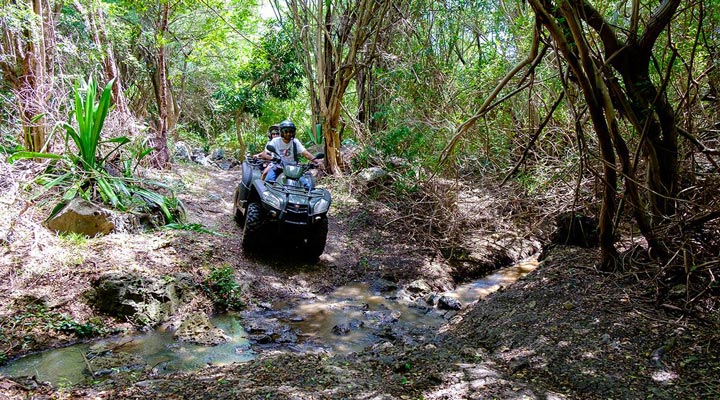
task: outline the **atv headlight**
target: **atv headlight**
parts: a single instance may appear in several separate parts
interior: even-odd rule
[[[313,214],[318,214],[323,213],[328,211],[330,204],[330,203],[327,199],[323,198],[319,199],[314,205],[313,210]]]
[[[265,202],[272,207],[279,210],[283,208],[282,207],[283,200],[279,197],[273,193],[269,191],[264,191],[263,194],[263,201]]]

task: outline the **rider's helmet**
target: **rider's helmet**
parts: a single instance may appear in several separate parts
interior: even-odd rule
[[[280,130],[281,135],[282,135],[287,132],[289,132],[290,136],[290,140],[291,139],[295,138],[296,128],[293,122],[289,120],[283,120],[278,126]]]
[[[279,136],[280,134],[280,129],[278,125],[271,125],[268,129],[268,136],[269,140],[272,140],[275,136]]]

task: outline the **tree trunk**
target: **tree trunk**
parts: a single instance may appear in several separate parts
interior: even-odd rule
[[[154,140],[155,152],[154,163],[157,168],[166,168],[169,164],[170,159],[167,141],[169,125],[168,112],[169,90],[167,78],[167,71],[166,46],[162,43],[162,39],[167,33],[168,23],[169,7],[168,3],[163,2],[158,27],[158,33],[160,37],[160,41],[157,46],[157,52],[154,56],[155,64],[154,78],[156,97],[156,103],[158,111],[157,125]]]
[[[298,30],[297,35],[298,50],[306,61],[304,65],[308,76],[317,76],[317,82],[310,82],[309,88],[313,114],[313,124],[321,124],[325,141],[326,163],[329,172],[337,175],[342,173],[341,142],[339,128],[343,97],[350,83],[363,63],[368,66],[373,61],[380,33],[388,24],[388,12],[393,1],[379,2],[372,0],[330,2],[305,0],[285,0]]]
[[[25,148],[30,151],[40,151],[44,150],[46,135],[46,119],[44,115],[47,111],[47,100],[50,89],[47,67],[48,63],[45,41],[48,27],[53,23],[47,20],[50,16],[48,4],[41,0],[33,0],[31,4],[33,13],[37,16],[40,22],[38,25],[30,24],[24,28],[19,37],[10,32],[4,32],[3,48],[7,46],[2,53],[9,50],[9,61],[1,61],[4,77],[11,83],[18,102],[19,114],[21,120],[23,141]],[[40,30],[39,34],[35,35],[33,30]]]
[[[89,32],[94,44],[103,53],[103,66],[104,78],[106,82],[114,79],[114,83],[112,89],[112,97],[115,110],[123,114],[128,114],[128,109],[127,102],[124,95],[123,88],[123,81],[115,59],[112,43],[109,42],[105,33],[105,21],[101,10],[97,6],[96,0],[88,0],[87,8],[79,0],[75,0],[73,4],[76,9],[84,18]]]
[[[633,208],[634,217],[655,255],[663,257],[666,253],[654,232],[654,226],[675,213],[674,198],[677,192],[678,133],[672,108],[668,103],[663,89],[659,91],[650,78],[650,61],[656,39],[670,21],[679,5],[680,0],[665,0],[654,10],[642,35],[638,36],[639,16],[634,12],[626,42],[622,43],[609,23],[586,1],[571,1],[529,0],[539,20],[551,34],[584,94],[599,143],[603,162],[604,178],[603,202],[600,218],[600,229],[603,265],[608,270],[616,267],[612,225],[616,206],[616,174],[615,153],[619,157],[625,183],[627,199]],[[626,142],[619,133],[615,104],[622,106],[623,114],[641,136],[641,150],[647,166],[647,178],[650,215],[642,203],[635,180],[635,171]],[[615,82],[615,74],[608,64],[624,79],[622,87]],[[590,43],[603,45],[603,52],[592,48]],[[585,32],[587,26],[596,32]],[[594,35],[601,40],[588,39]],[[639,8],[639,1],[633,4]],[[604,52],[604,59],[598,55]]]

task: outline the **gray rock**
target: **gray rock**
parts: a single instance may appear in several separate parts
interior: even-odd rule
[[[137,326],[156,326],[160,323],[169,319],[178,309],[187,296],[191,295],[192,278],[184,274],[179,274],[171,279],[142,276],[130,273],[109,272],[98,278],[93,284],[93,290],[88,296],[91,304],[99,311],[120,319],[127,319]]]
[[[211,151],[209,158],[212,159],[210,160],[216,161],[224,159],[225,156],[224,153],[223,149],[218,148]]]
[[[174,147],[174,157],[176,161],[184,161],[186,162],[191,161],[192,153],[190,147],[184,142],[177,142]]]
[[[441,296],[438,302],[438,308],[446,310],[460,310],[462,307],[462,303],[456,299],[448,296]]]
[[[370,285],[370,290],[375,294],[386,293],[397,289],[398,287],[396,283],[385,279],[380,278],[373,281]]]
[[[134,370],[142,370],[147,364],[145,360],[140,356],[122,352],[113,353],[109,351],[98,355],[89,354],[87,358],[88,360],[87,367],[92,370],[90,372],[95,376],[101,376],[113,374],[119,372],[124,372]]]
[[[375,166],[375,167],[366,168],[362,170],[358,173],[358,177],[361,183],[367,185],[374,184],[372,183],[377,183],[388,175],[387,171],[379,167]]]
[[[406,287],[406,290],[411,293],[425,295],[431,292],[432,290],[431,286],[424,280],[420,279],[412,282]]]
[[[45,223],[47,228],[58,233],[75,233],[85,235],[89,237],[94,237],[98,235],[104,235],[112,232],[115,228],[112,218],[113,213],[109,210],[105,209],[98,205],[80,198],[75,198],[68,203],[58,214],[52,217]]]
[[[193,313],[181,323],[179,327],[174,334],[174,338],[180,341],[209,346],[213,346],[229,342],[232,339],[224,333],[221,329],[214,326],[210,321],[207,315],[203,313]]]

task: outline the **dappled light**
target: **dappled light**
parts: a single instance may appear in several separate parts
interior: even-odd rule
[[[310,399],[314,400],[597,399],[720,399],[720,202],[720,2],[668,0],[377,1],[243,0],[2,1],[0,47],[0,399]]]

